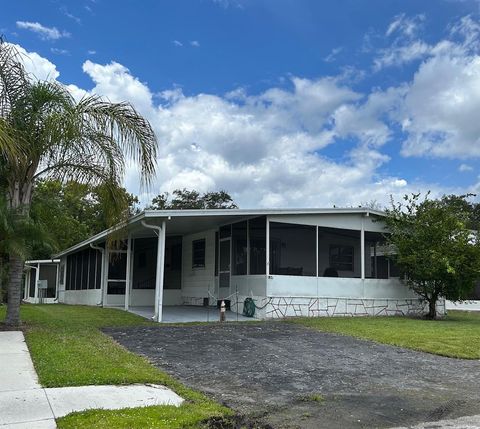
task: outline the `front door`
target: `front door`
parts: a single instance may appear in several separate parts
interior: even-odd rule
[[[225,298],[229,295],[230,287],[230,283],[231,251],[231,238],[220,239],[219,269],[219,299]]]

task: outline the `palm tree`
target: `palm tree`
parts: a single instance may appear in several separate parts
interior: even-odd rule
[[[149,122],[140,116],[130,104],[108,102],[97,96],[87,96],[77,102],[63,85],[55,81],[39,81],[28,75],[23,67],[18,51],[11,45],[0,39],[0,187],[0,192],[4,192],[8,209],[14,211],[18,217],[28,217],[35,181],[40,178],[52,178],[64,181],[73,180],[94,185],[101,184],[106,187],[113,209],[109,211],[111,223],[117,221],[124,207],[120,185],[124,178],[126,159],[131,159],[138,164],[143,185],[148,185],[155,174],[157,142],[155,135]],[[9,325],[18,325],[20,321],[21,281],[24,262],[22,252],[10,251],[8,255],[9,270],[7,315],[5,323]]]

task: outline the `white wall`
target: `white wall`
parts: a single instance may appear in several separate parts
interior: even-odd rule
[[[398,279],[367,279],[363,280],[354,278],[340,278],[285,276],[269,276],[267,283],[267,296],[272,297],[321,297],[344,298],[371,298],[396,299],[419,298],[413,292]]]
[[[102,296],[101,289],[93,289],[91,290],[82,290],[64,291],[62,300],[60,302],[68,304],[85,305],[90,305],[95,306],[101,304]]]
[[[189,297],[202,298],[208,296],[208,290],[214,294],[215,283],[214,274],[215,252],[215,230],[210,230],[204,232],[183,236],[182,259],[182,297]],[[206,240],[205,268],[192,268],[192,241],[205,238]]]

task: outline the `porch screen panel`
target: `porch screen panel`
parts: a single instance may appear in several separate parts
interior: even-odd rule
[[[65,290],[70,290],[71,288],[71,282],[72,268],[72,264],[71,255],[69,255],[67,256],[66,267],[66,277]]]
[[[39,280],[47,280],[47,289],[44,293],[43,297],[50,298],[55,298],[56,292],[57,273],[57,269],[56,265],[41,265],[40,267]]]
[[[133,256],[133,266],[132,285],[132,289],[155,289],[156,268],[157,252],[158,243],[156,238],[139,238],[134,240],[135,250]]]
[[[88,276],[89,266],[89,249],[85,249],[87,250],[82,251],[81,261],[82,261],[82,271],[81,281],[82,281],[81,285],[81,289],[84,290],[88,288],[88,282],[89,274]]]
[[[266,217],[261,217],[249,220],[249,230],[250,252],[250,274],[266,274]]]
[[[30,288],[29,289],[29,297],[34,298],[35,296],[35,289],[36,273],[36,269],[30,269],[30,280],[29,284]]]
[[[102,254],[99,250],[95,250],[96,258],[96,265],[95,284],[95,288],[100,290],[101,286],[101,270],[103,261],[102,260]]]
[[[243,275],[247,274],[247,221],[232,224],[232,275]]]
[[[88,258],[89,263],[88,266],[89,269],[88,274],[88,289],[94,289],[95,287],[96,271],[96,254],[98,251],[94,249],[89,249]]]
[[[316,276],[316,226],[291,224],[275,222],[270,222],[270,256],[271,274],[282,275],[307,276]]]
[[[111,257],[109,262],[108,275],[108,283],[107,294],[125,294],[126,278],[126,261],[127,257],[126,253],[117,253]]]

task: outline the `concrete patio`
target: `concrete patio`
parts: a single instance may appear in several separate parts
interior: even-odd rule
[[[220,310],[212,306],[208,307],[198,306],[163,306],[163,312],[162,323],[180,323],[203,322],[218,322],[220,318]],[[148,319],[153,319],[154,313],[154,307],[152,306],[147,307],[131,306],[128,311]],[[227,310],[226,315],[226,321],[249,321],[256,320]],[[120,309],[124,307],[117,307]]]

